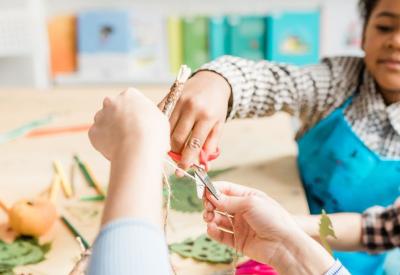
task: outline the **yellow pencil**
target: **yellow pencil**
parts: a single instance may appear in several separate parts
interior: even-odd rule
[[[68,198],[72,197],[73,195],[71,184],[70,184],[60,163],[61,162],[55,161],[53,163],[55,171],[58,175],[59,176],[61,181],[61,185],[66,196]]]

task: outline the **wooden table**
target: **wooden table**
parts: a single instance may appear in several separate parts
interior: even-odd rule
[[[236,166],[234,170],[222,175],[220,179],[239,183],[261,189],[277,200],[292,213],[304,214],[308,211],[299,179],[295,161],[296,150],[290,118],[282,113],[271,118],[255,120],[232,121],[226,125],[221,145],[222,153],[221,157],[213,163],[213,168],[222,168]],[[80,133],[38,138],[22,138],[15,141],[0,145],[0,191],[0,199],[10,205],[17,199],[34,196],[49,186],[53,172],[51,162],[56,159],[60,161],[67,171],[72,163],[72,154],[77,153],[90,164],[99,180],[104,183],[108,181],[109,166],[106,160],[91,147],[86,133]],[[93,120],[94,113],[101,107],[103,96],[117,94],[124,89],[116,87],[103,88],[67,88],[47,91],[14,90],[0,89],[0,133],[13,129],[31,120],[54,114],[55,120],[48,126],[60,126],[89,123]],[[79,255],[79,247],[72,236],[60,222],[53,230],[53,246],[45,261],[39,264],[18,269],[18,271],[36,274],[62,275],[68,273]],[[188,237],[195,237],[205,232],[205,227],[200,214],[185,214],[172,211],[169,221],[168,242],[181,241]],[[178,274],[211,274],[215,271],[230,268],[226,265],[210,265],[172,255],[172,261]],[[156,102],[165,94],[167,87],[145,87],[141,90],[150,98]],[[95,239],[98,229],[98,221],[95,225],[81,227],[83,235],[91,242]],[[81,177],[76,179],[75,186],[85,185]]]

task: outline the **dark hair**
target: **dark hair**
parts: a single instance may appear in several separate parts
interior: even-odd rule
[[[359,0],[358,6],[361,17],[363,20],[364,28],[364,30],[367,25],[373,11],[377,4],[378,4],[379,0]]]

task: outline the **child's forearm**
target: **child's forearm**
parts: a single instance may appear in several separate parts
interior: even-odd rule
[[[332,248],[336,250],[349,251],[359,250],[363,250],[363,247],[361,243],[361,236],[362,230],[361,215],[354,213],[341,213],[339,214],[330,214],[329,216],[333,224],[333,228],[337,238],[328,237],[328,241]],[[313,215],[311,216],[296,216],[294,217],[296,221],[299,225],[307,234],[313,238],[318,241],[320,240],[319,235],[319,231],[320,215]]]
[[[159,147],[155,144],[147,146],[143,145],[135,150],[123,150],[111,163],[110,183],[102,223],[104,225],[114,220],[122,218],[135,218],[145,220],[161,228],[162,212],[162,160],[163,153],[159,150],[152,150],[153,147]]]

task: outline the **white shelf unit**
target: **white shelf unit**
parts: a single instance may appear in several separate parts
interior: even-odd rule
[[[49,86],[48,48],[45,5],[41,0],[20,0],[10,1],[0,0],[0,84],[5,85],[11,85],[20,83],[24,85],[32,85],[38,88],[45,88]]]
[[[285,10],[293,10],[297,11],[325,7],[333,4],[336,10],[346,10],[346,16],[350,16],[348,7],[350,6],[352,16],[354,16],[357,0],[233,0],[154,0],[143,1],[139,0],[84,0],[15,0],[11,1],[0,0],[0,15],[6,10],[11,8],[17,3],[29,8],[30,18],[29,22],[34,24],[27,24],[34,38],[31,43],[18,43],[23,46],[30,45],[16,51],[17,47],[10,51],[1,50],[3,42],[0,34],[0,74],[11,81],[24,84],[28,81],[21,81],[31,76],[33,84],[37,87],[45,87],[51,85],[83,85],[106,84],[150,84],[169,83],[174,79],[172,75],[161,76],[151,79],[132,79],[124,77],[111,79],[98,79],[87,77],[83,77],[78,74],[57,76],[52,82],[49,77],[48,39],[45,33],[47,18],[55,15],[76,13],[80,11],[93,9],[122,8],[137,10],[153,11],[162,15],[189,15],[193,14],[204,15],[237,14],[265,14]],[[331,46],[339,34],[335,33],[321,33],[321,56],[336,54],[340,54],[340,52],[333,50]],[[31,74],[25,74],[21,71],[27,67],[31,68]],[[329,22],[320,21],[324,24],[336,25],[331,18]],[[16,24],[13,29],[26,28],[26,26]],[[5,82],[0,77],[0,87]],[[363,54],[356,50],[353,54]],[[2,23],[0,16],[0,32]],[[25,60],[32,60],[31,64]]]

